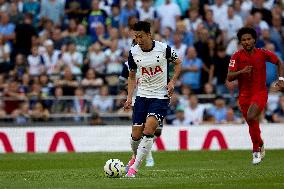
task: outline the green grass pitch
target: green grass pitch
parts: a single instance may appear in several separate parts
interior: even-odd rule
[[[105,162],[111,158],[116,158],[120,159],[126,164],[131,153],[71,153],[67,154],[63,153],[55,154],[6,154],[0,155],[0,188],[41,189],[86,188],[99,189],[124,189],[135,188],[140,189],[144,188],[167,189],[177,188],[200,189],[208,188],[213,189],[241,189],[284,188],[284,150],[267,150],[267,155],[264,161],[260,165],[254,166],[251,163],[251,155],[250,151],[192,151],[170,152],[154,152],[155,164],[154,168],[147,168],[143,165],[140,170],[137,177],[132,179],[126,178],[106,178],[103,173],[103,167]]]

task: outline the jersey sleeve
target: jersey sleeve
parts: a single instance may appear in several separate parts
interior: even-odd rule
[[[263,48],[264,55],[265,53],[266,61],[270,62],[274,64],[277,64],[279,61],[279,59],[276,54],[268,50],[264,49]]]
[[[167,44],[166,51],[166,59],[170,62],[175,62],[178,58],[178,56],[174,49],[173,49],[169,46]]]
[[[137,65],[134,60],[131,50],[130,49],[128,59],[129,71],[136,71],[137,69]]]
[[[228,70],[230,71],[234,71],[232,72],[237,71],[238,71],[238,59],[239,53],[235,52],[237,53],[234,53],[231,57],[229,64]]]
[[[127,79],[129,76],[129,69],[126,63],[124,65],[123,63],[123,68],[121,73],[120,76],[122,78]]]

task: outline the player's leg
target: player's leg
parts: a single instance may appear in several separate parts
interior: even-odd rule
[[[138,147],[137,153],[134,164],[133,164],[129,170],[130,171],[135,171],[135,173],[134,173],[135,175],[137,171],[143,160],[150,151],[152,147],[154,138],[154,134],[156,129],[158,125],[158,121],[155,116],[150,116],[146,119],[145,128],[144,126],[143,136],[140,143]],[[132,168],[133,170],[130,169]]]
[[[136,153],[137,155],[137,150],[141,140],[143,132],[144,127],[143,123],[142,125],[133,125],[132,128],[132,132],[131,136],[130,141],[132,152],[133,153],[131,158],[126,166],[126,172],[128,171],[129,167],[133,165],[135,161]]]
[[[162,122],[165,116],[168,105],[168,100],[164,99],[165,100],[157,99],[153,99],[149,100],[150,104],[149,103],[148,113],[146,121],[144,125],[143,136],[140,143],[138,147],[137,154],[134,164],[131,166],[126,176],[129,177],[135,177],[139,167],[144,159],[151,149],[153,144],[154,136],[154,134],[160,122]]]
[[[153,165],[155,164],[154,159],[152,154],[152,150],[150,150],[146,157],[146,165],[144,166],[149,167],[155,166]],[[159,126],[156,130],[154,134],[155,135],[153,140],[154,144],[155,142],[158,136],[159,137],[161,134],[162,130],[162,126]]]
[[[135,161],[135,159],[137,152],[138,147],[141,141],[142,136],[144,128],[144,123],[146,119],[147,113],[147,105],[144,98],[137,97],[133,108],[133,112],[132,119],[133,123],[131,137],[130,141],[131,147],[133,153],[131,158],[128,163],[126,167],[126,172],[128,171],[129,167],[133,165]]]

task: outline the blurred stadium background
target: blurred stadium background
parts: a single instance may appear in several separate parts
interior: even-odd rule
[[[226,76],[230,56],[240,47],[236,38],[236,31],[243,26],[249,26],[255,28],[258,34],[257,47],[269,49],[284,59],[284,0],[278,0],[0,0],[0,153],[23,152],[99,152],[84,154],[79,153],[57,154],[11,154],[0,156],[0,188],[125,188],[128,183],[130,189],[142,185],[146,188],[186,188],[190,185],[194,188],[248,188],[283,187],[284,174],[283,161],[283,151],[274,149],[284,149],[284,95],[273,90],[273,82],[277,80],[276,67],[272,64],[267,63],[267,84],[269,95],[267,106],[261,118],[261,125],[266,146],[271,150],[268,155],[268,161],[263,162],[264,166],[253,169],[248,166],[251,157],[249,151],[221,152],[189,152],[187,150],[252,149],[247,129],[238,108],[237,96],[237,83],[226,83]],[[131,182],[127,180],[104,180],[102,169],[104,162],[111,158],[120,158],[126,163],[130,153],[131,112],[123,112],[123,104],[126,97],[125,82],[118,77],[126,60],[132,43],[131,29],[136,20],[146,20],[152,23],[153,39],[165,42],[174,48],[183,62],[183,69],[165,119],[165,126],[162,137],[157,140],[153,149],[168,152],[155,152],[154,156],[160,164],[154,169],[144,169],[140,172],[142,179]],[[143,177],[149,178],[154,185],[145,184]]]
[[[152,23],[153,32],[153,38],[167,43],[175,49],[182,60],[182,73],[176,87],[165,121],[166,127],[173,127],[179,134],[181,130],[179,126],[209,131],[215,128],[224,128],[230,125],[234,126],[229,133],[234,133],[235,129],[247,130],[244,121],[238,109],[237,94],[237,83],[227,83],[226,78],[227,70],[230,57],[240,46],[236,38],[236,33],[241,26],[249,26],[255,28],[258,34],[257,47],[268,49],[275,52],[282,60],[284,56],[284,2],[280,0],[190,0],[186,1],[170,0],[64,0],[0,0],[0,126],[8,131],[3,132],[2,140],[11,133],[21,132],[21,137],[29,139],[28,128],[38,129],[42,133],[55,129],[50,135],[55,136],[60,127],[69,128],[95,129],[90,132],[103,133],[111,125],[118,129],[117,133],[122,133],[121,142],[129,133],[122,126],[131,126],[131,112],[122,111],[126,95],[125,82],[118,77],[126,60],[132,41],[132,25],[138,20],[146,20]],[[276,123],[282,133],[284,118],[284,97],[282,93],[273,90],[273,83],[277,78],[275,65],[267,63],[267,86],[269,90],[268,104],[262,116],[261,121],[264,127]],[[16,144],[20,143],[17,138],[13,138]]]

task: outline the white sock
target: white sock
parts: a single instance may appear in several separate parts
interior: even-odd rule
[[[137,150],[137,154],[135,159],[135,163],[130,167],[137,171],[143,160],[149,152],[151,150],[153,143],[153,137],[148,137],[144,136],[141,141],[139,145]]]
[[[139,145],[141,141],[141,139],[137,140],[138,141],[134,140],[133,140],[132,136],[130,140],[131,148],[132,150],[134,155],[136,156],[137,154],[137,150]]]
[[[147,160],[152,159],[153,159],[152,152],[151,150],[150,150],[146,157]],[[157,138],[158,137],[154,136],[153,141],[154,144],[155,142]]]

